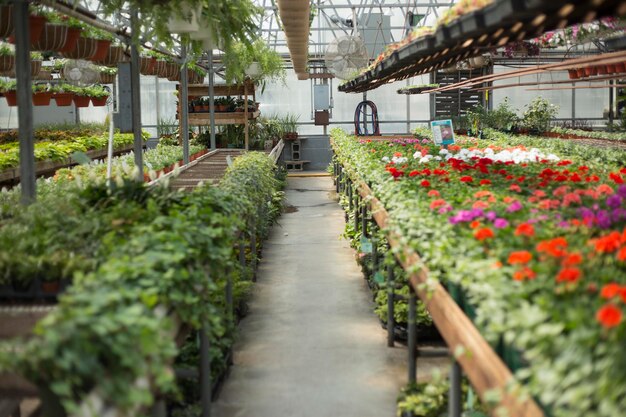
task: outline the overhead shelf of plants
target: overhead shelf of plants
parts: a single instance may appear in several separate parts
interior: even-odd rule
[[[450,8],[448,12],[440,19],[436,28],[424,27],[419,28],[401,41],[391,45],[367,68],[361,74],[339,86],[339,91],[350,93],[357,93],[371,90],[388,83],[429,72],[452,65],[461,60],[476,56],[489,49],[503,46],[509,43],[534,37],[551,30],[582,22],[587,22],[606,16],[623,16],[626,12],[626,2],[615,0],[556,1],[522,0],[481,0],[477,1],[461,1]]]

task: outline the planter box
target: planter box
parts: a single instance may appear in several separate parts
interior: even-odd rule
[[[473,37],[483,31],[485,24],[483,10],[478,10],[471,12],[464,15],[459,18],[460,23],[464,37]]]
[[[450,31],[449,27],[445,26],[441,26],[437,28],[435,33],[436,45],[439,48],[443,48],[451,45],[455,41],[451,37]]]
[[[446,26],[448,30],[449,38],[450,36],[451,41],[458,41],[462,40],[463,34],[462,27],[460,21],[460,16],[452,21],[447,25]]]
[[[18,284],[12,285],[10,284],[0,285],[0,302],[6,300],[18,300],[21,302],[29,301],[33,302],[37,302],[42,300],[55,301],[59,294],[60,294],[70,285],[70,281],[59,281],[53,282],[45,281],[39,278],[35,278],[29,284]]]

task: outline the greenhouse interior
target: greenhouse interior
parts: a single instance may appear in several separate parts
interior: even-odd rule
[[[40,0],[0,0],[0,417],[626,417],[626,0]]]

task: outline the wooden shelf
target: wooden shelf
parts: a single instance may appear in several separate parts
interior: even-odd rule
[[[228,85],[222,84],[214,85],[214,96],[241,96],[254,94],[255,90],[254,84],[250,83],[243,85]],[[188,86],[188,95],[190,98],[195,97],[209,96],[209,88],[208,84],[193,84]]]
[[[244,124],[246,120],[244,112],[223,112],[221,113],[215,113],[215,125]],[[190,126],[203,126],[210,125],[210,113],[189,113],[188,118]],[[248,120],[256,119],[260,113],[257,109],[257,111],[248,113]]]

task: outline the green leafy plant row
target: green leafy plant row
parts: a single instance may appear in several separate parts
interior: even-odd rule
[[[182,322],[197,330],[204,323],[210,328],[210,336],[215,343],[224,338],[229,326],[224,309],[224,286],[228,271],[239,271],[233,251],[239,229],[264,236],[280,210],[281,198],[275,165],[265,154],[249,153],[235,160],[218,187],[205,186],[188,193],[172,192],[165,187],[148,187],[141,183],[120,178],[110,186],[101,181],[66,188],[64,195],[50,195],[5,219],[0,234],[2,238],[18,228],[30,228],[41,245],[55,245],[58,250],[73,254],[82,260],[70,275],[74,283],[60,299],[58,307],[36,326],[33,338],[0,348],[0,368],[20,373],[36,383],[49,387],[69,414],[77,412],[79,404],[89,402],[95,391],[106,403],[118,407],[125,416],[142,412],[153,402],[155,393],[175,395],[178,389],[170,366],[178,352],[174,337],[177,323]],[[47,265],[40,265],[37,270],[42,277],[48,274]],[[50,203],[64,204],[50,211]],[[20,247],[12,256],[24,256]],[[78,244],[88,246],[89,250],[78,250]]]

